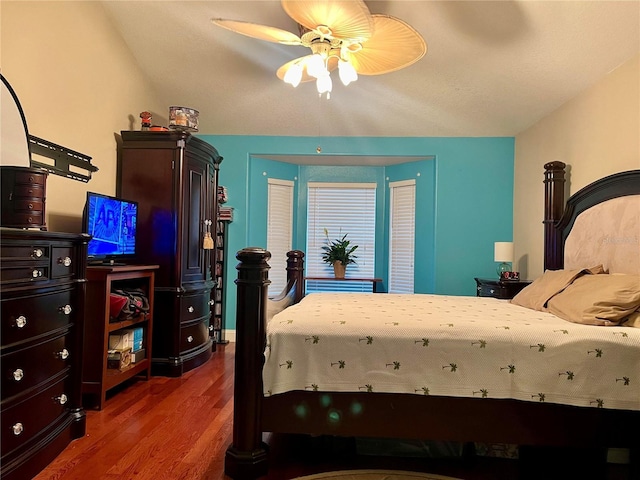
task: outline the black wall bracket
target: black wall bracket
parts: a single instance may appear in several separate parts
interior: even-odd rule
[[[29,135],[29,150],[31,154],[30,166],[44,169],[50,173],[62,176],[87,183],[91,178],[92,173],[98,171],[97,167],[91,164],[91,157],[32,135]],[[34,158],[34,154],[53,160],[53,164],[39,161]]]

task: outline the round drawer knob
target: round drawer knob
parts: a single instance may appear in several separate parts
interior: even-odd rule
[[[187,338],[187,342],[190,343],[192,343],[194,339],[193,336],[188,336]]]
[[[12,429],[15,436],[19,435],[23,432],[24,428],[23,424],[19,422],[12,426]]]
[[[35,278],[41,277],[43,274],[42,270],[34,269],[32,272],[32,277]]]
[[[492,294],[494,294],[495,290],[493,289],[491,289],[490,292]]]
[[[24,372],[22,369],[18,368],[15,371],[14,369],[13,376],[14,380],[18,382],[22,380],[24,376]]]
[[[17,328],[21,329],[25,327],[27,323],[27,320],[25,316],[21,315],[16,319],[15,324]]]
[[[42,249],[36,248],[35,250],[34,248],[33,255],[34,257],[38,258],[42,257],[44,253]]]
[[[65,360],[70,356],[69,351],[65,348],[64,347],[61,351],[56,354],[60,359]]]
[[[193,313],[194,312],[194,308],[193,306],[189,306],[187,310],[188,310],[189,313]]]
[[[68,257],[60,258],[58,259],[58,263],[64,265],[62,266],[69,267],[71,264],[71,258],[67,256]]]
[[[213,331],[214,329],[213,325],[210,325],[208,328],[209,331]]]
[[[214,300],[209,300],[208,304],[212,306],[215,303]]]
[[[67,304],[62,307],[60,307],[60,311],[66,315],[69,315],[72,311],[72,307],[68,304]]]
[[[28,204],[28,209],[31,210],[33,209],[33,204],[31,203]]]
[[[57,397],[54,397],[54,401],[59,404],[62,405],[66,404],[68,400],[68,397],[64,393]]]

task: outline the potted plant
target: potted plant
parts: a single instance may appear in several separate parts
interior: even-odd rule
[[[344,234],[342,237],[332,240],[329,239],[328,231],[325,227],[324,231],[326,239],[326,245],[321,247],[323,251],[322,256],[323,262],[331,264],[334,269],[335,278],[344,278],[346,266],[352,263],[356,263],[355,259],[358,257],[352,253],[359,247],[356,245],[351,245],[351,241],[346,239],[348,234]]]

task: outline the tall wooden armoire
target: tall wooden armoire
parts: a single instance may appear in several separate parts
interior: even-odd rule
[[[155,278],[155,290],[152,374],[176,377],[207,361],[216,347],[211,338],[211,312],[214,307],[211,295],[214,284],[211,271],[213,258],[217,209],[217,187],[219,166],[222,158],[213,146],[187,132],[179,131],[160,132],[140,131],[123,131],[118,166],[118,196],[138,202],[136,263],[160,265]]]

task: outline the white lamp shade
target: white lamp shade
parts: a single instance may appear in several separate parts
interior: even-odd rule
[[[351,82],[357,80],[357,73],[353,66],[347,61],[339,60],[338,64],[339,72],[339,76],[342,82],[345,86],[349,85]]]
[[[513,242],[495,242],[494,247],[494,261],[499,262],[514,262],[514,247]]]
[[[298,64],[294,64],[289,68],[284,76],[284,82],[290,84],[294,87],[297,87],[300,83],[302,78],[303,70],[302,66]]]
[[[324,92],[330,93],[332,90],[332,81],[328,73],[319,77],[318,78],[316,82],[317,89],[319,94],[326,93]]]
[[[307,71],[308,75],[318,78],[324,75],[329,74],[325,66],[324,60],[321,55],[317,54],[313,54],[307,62]]]

